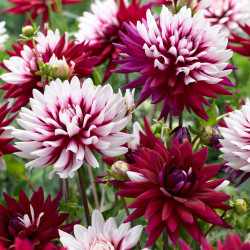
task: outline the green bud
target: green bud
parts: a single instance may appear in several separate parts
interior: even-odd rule
[[[111,174],[116,180],[125,181],[129,179],[127,174],[127,170],[128,171],[130,170],[129,166],[126,162],[120,161],[118,161],[114,163],[111,167],[110,172]]]
[[[202,134],[200,140],[201,144],[212,147],[217,145],[218,143],[219,145],[219,139],[221,139],[221,135],[217,127],[213,126],[206,126],[203,133]]]
[[[237,199],[234,203],[234,208],[237,214],[241,215],[246,213],[247,211],[247,205],[245,201],[246,200],[241,199]]]
[[[23,26],[22,29],[22,35],[25,37],[30,38],[34,35],[35,31],[35,29],[30,25],[26,25],[28,26]]]

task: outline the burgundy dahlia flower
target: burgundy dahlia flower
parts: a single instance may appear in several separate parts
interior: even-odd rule
[[[2,10],[2,12],[9,12],[14,15],[19,14],[24,14],[31,11],[30,16],[32,20],[36,20],[37,16],[42,15],[42,27],[44,28],[45,22],[46,24],[49,20],[49,9],[48,5],[50,5],[52,10],[55,12],[59,12],[62,11],[58,7],[57,1],[53,0],[6,0],[14,4],[12,7]],[[83,1],[81,0],[61,0],[60,2],[62,5],[67,4],[72,4],[77,3]],[[28,19],[25,24],[26,25],[30,24],[31,23],[30,19]]]
[[[11,248],[13,250],[35,250],[37,249],[28,238],[23,238],[16,237],[15,240],[14,244]],[[44,250],[67,250],[66,248],[62,248],[58,246],[51,242],[50,242],[41,248]],[[10,248],[4,248],[0,242],[0,244],[0,250],[5,250]]]
[[[8,91],[4,94],[4,98],[18,98],[12,108],[12,113],[18,110],[29,102],[29,98],[32,97],[32,93],[33,89],[37,89],[42,92],[46,83],[42,83],[42,77],[35,74],[40,70],[39,68],[35,51],[31,42],[24,44],[19,42],[19,46],[13,45],[15,52],[7,51],[10,56],[9,60],[4,60],[0,65],[10,72],[0,75],[1,79],[6,82],[0,89]],[[57,65],[54,64],[58,59],[63,60],[68,66],[68,68],[75,67],[70,77],[77,76],[83,78],[89,76],[93,71],[92,67],[100,60],[95,57],[90,57],[90,52],[87,52],[87,46],[84,42],[76,45],[74,41],[68,42],[68,34],[66,33],[61,36],[58,30],[55,31],[49,30],[46,35],[39,33],[36,39],[37,49],[40,62],[46,63],[50,63],[52,67]]]
[[[140,105],[142,102],[152,95],[152,105],[163,101],[163,105],[160,118],[164,117],[166,119],[169,112],[175,116],[181,115],[185,106],[190,113],[192,109],[199,116],[207,120],[208,118],[202,103],[209,105],[208,101],[203,97],[208,97],[217,98],[216,94],[222,94],[227,95],[231,93],[222,87],[222,85],[233,86],[229,79],[225,77],[231,72],[230,67],[226,62],[232,55],[232,51],[226,50],[227,44],[227,40],[224,34],[219,33],[219,26],[210,27],[209,21],[204,18],[200,10],[193,17],[190,9],[184,7],[174,16],[164,5],[160,15],[159,24],[148,9],[147,14],[147,19],[142,22],[138,22],[136,26],[132,24],[126,24],[127,34],[121,32],[121,39],[125,45],[116,45],[125,55],[123,60],[120,60],[121,66],[116,72],[125,74],[133,72],[138,72],[142,75],[123,87],[126,88],[131,88],[143,86],[138,99],[136,106]]]
[[[106,156],[113,157],[121,155],[127,152],[127,147],[120,146],[131,140],[130,134],[121,131],[125,128],[132,118],[126,99],[131,100],[130,98],[123,97],[121,93],[115,94],[111,86],[109,85],[95,87],[91,79],[87,79],[82,84],[76,76],[70,82],[57,79],[46,86],[43,94],[37,90],[33,91],[33,98],[30,99],[31,109],[23,108],[20,117],[17,121],[24,130],[20,130],[16,129],[12,134],[22,142],[16,142],[16,147],[22,152],[16,153],[23,158],[35,159],[25,165],[28,167],[48,167],[53,165],[53,169],[48,178],[52,178],[55,173],[58,173],[61,178],[73,177],[76,170],[80,168],[84,162],[95,168],[100,166],[93,152],[94,150]]]
[[[6,168],[5,162],[3,158],[2,159],[2,155],[11,154],[19,150],[12,146],[14,145],[8,144],[13,140],[13,136],[11,134],[14,128],[10,126],[8,126],[13,120],[16,116],[17,114],[11,117],[6,120],[4,120],[10,110],[10,107],[8,110],[8,103],[5,103],[4,105],[0,107],[0,170],[5,170]]]
[[[215,248],[212,246],[208,244],[205,244],[203,247],[202,245],[202,250],[230,250],[228,249],[237,250],[249,250],[250,248],[250,242],[243,243],[240,237],[236,234],[232,235],[228,234],[223,244],[219,239],[217,242],[217,248]],[[181,238],[180,243],[183,250],[192,250]]]
[[[240,31],[240,26],[246,24],[250,24],[250,9],[249,0],[214,0],[212,4],[207,8],[203,10],[204,12],[205,17],[209,19],[212,25],[220,25],[222,31],[226,32],[228,36],[232,32],[236,32]]]
[[[59,237],[58,229],[67,232],[71,232],[75,224],[79,223],[79,221],[61,226],[68,216],[68,214],[59,214],[58,206],[63,192],[60,191],[54,200],[51,200],[50,194],[44,202],[44,193],[41,187],[32,195],[30,201],[22,189],[20,191],[19,196],[19,200],[17,201],[11,197],[4,193],[4,197],[8,206],[6,207],[0,204],[0,243],[7,249],[13,249],[18,242],[17,238],[30,240],[35,250],[44,250],[44,248],[51,240]]]
[[[110,180],[110,182],[121,189],[117,194],[123,197],[136,198],[128,207],[135,210],[124,222],[131,221],[143,215],[145,219],[149,219],[147,224],[146,233],[150,232],[146,247],[154,243],[166,227],[167,232],[173,243],[176,245],[179,233],[180,225],[197,241],[202,243],[205,239],[197,221],[199,219],[217,226],[228,228],[232,228],[216,213],[214,209],[221,209],[225,211],[232,208],[229,205],[222,203],[230,198],[229,195],[221,193],[215,190],[224,182],[224,179],[210,180],[216,175],[220,168],[220,165],[214,165],[204,166],[207,156],[208,149],[204,148],[196,153],[192,153],[192,148],[190,142],[186,141],[183,145],[179,145],[177,138],[173,143],[169,152],[161,142],[157,142],[153,150],[145,148],[138,147],[140,155],[134,156],[136,163],[130,165],[130,171],[126,172],[131,181],[122,182]]]
[[[236,45],[229,45],[228,47],[234,51],[235,52],[241,55],[249,57],[249,61],[250,59],[250,26],[246,25],[244,26],[240,26],[244,32],[245,32],[248,37],[243,37],[233,33],[231,33],[231,38],[230,36],[229,41]]]
[[[118,59],[120,50],[112,44],[115,43],[121,43],[119,36],[119,30],[125,30],[123,23],[125,22],[131,22],[135,24],[139,20],[145,18],[147,9],[150,9],[152,5],[164,4],[166,2],[163,0],[158,0],[154,2],[153,1],[142,6],[140,6],[142,0],[132,0],[129,5],[126,0],[107,0],[101,1],[97,0],[91,4],[91,9],[92,13],[88,12],[84,12],[82,17],[79,20],[79,30],[75,36],[79,41],[83,41],[87,40],[89,43],[89,48],[93,51],[93,55],[98,56],[101,58],[100,64],[108,60],[108,64],[103,82],[107,80],[111,74],[111,70],[112,70],[116,67],[117,63],[113,61]]]

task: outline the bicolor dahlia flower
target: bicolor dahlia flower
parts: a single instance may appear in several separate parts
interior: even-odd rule
[[[112,88],[109,84],[103,87],[101,86],[95,87],[91,79],[87,79],[82,84],[76,76],[70,82],[57,79],[46,86],[43,94],[37,90],[33,91],[33,98],[30,99],[31,109],[23,108],[20,117],[17,121],[24,130],[17,130],[13,133],[16,138],[23,142],[16,142],[16,147],[23,152],[16,153],[23,158],[36,158],[25,165],[28,167],[47,167],[53,165],[53,169],[48,178],[52,178],[55,173],[58,173],[61,178],[73,177],[76,170],[80,168],[85,161],[92,167],[99,167],[99,164],[94,155],[93,150],[110,157],[118,156],[127,152],[127,147],[120,146],[132,139],[129,133],[121,132],[131,120],[132,115],[128,113],[126,102],[126,97],[122,97],[122,93],[114,94]]]
[[[115,47],[113,43],[120,43],[119,30],[124,30],[123,22],[131,22],[135,24],[138,20],[145,18],[147,9],[151,8],[152,5],[158,5],[166,2],[163,0],[159,0],[140,6],[142,0],[132,0],[129,5],[126,0],[107,0],[101,1],[97,0],[91,4],[91,12],[84,12],[82,17],[79,20],[79,31],[75,35],[76,39],[80,41],[88,41],[90,50],[92,50],[94,56],[99,56],[101,59],[100,64],[108,60],[108,65],[106,71],[103,81],[107,80],[111,74],[111,70],[112,70],[116,67],[117,63],[112,60],[118,60],[120,50],[116,47]]]
[[[0,204],[0,243],[7,249],[13,249],[13,248],[17,242],[17,238],[29,240],[36,250],[43,250],[44,248],[51,240],[59,237],[58,231],[59,229],[68,233],[72,231],[74,224],[81,222],[79,221],[61,226],[68,216],[69,215],[64,213],[60,214],[58,208],[62,194],[61,190],[53,201],[49,195],[45,201],[44,196],[43,189],[40,187],[38,191],[34,192],[30,200],[29,200],[23,190],[20,190],[19,196],[19,200],[17,201],[11,197],[4,193],[4,197],[8,207],[6,207]]]
[[[6,120],[4,120],[10,110],[10,108],[8,108],[8,103],[5,103],[4,105],[0,107],[0,170],[4,170],[6,169],[6,165],[4,160],[2,157],[2,155],[11,154],[17,151],[18,151],[13,145],[9,144],[13,139],[13,137],[11,134],[14,128],[10,126],[8,126],[13,120],[16,116],[17,114],[11,117]]]
[[[203,10],[204,12],[205,17],[209,19],[212,25],[220,25],[222,31],[226,32],[228,36],[232,32],[236,32],[240,31],[240,25],[249,24],[250,24],[250,9],[249,0],[214,0],[212,4],[207,8]]]
[[[19,14],[24,14],[28,12],[30,12],[30,17],[33,21],[34,20],[40,15],[42,15],[42,27],[44,28],[45,22],[46,24],[49,20],[49,9],[48,5],[50,5],[51,9],[55,12],[59,12],[61,11],[58,5],[58,1],[55,0],[7,0],[7,1],[12,3],[15,5],[11,7],[3,10],[1,11],[4,12],[9,12],[14,15]],[[63,0],[59,1],[62,5],[68,4],[72,4],[77,3],[83,1],[81,0]],[[28,19],[25,23],[24,25],[27,25],[31,23],[30,19]]]
[[[159,24],[148,9],[147,14],[147,20],[143,22],[138,22],[137,27],[132,24],[126,24],[127,34],[121,32],[121,39],[125,45],[116,45],[125,55],[123,60],[119,61],[121,64],[120,69],[115,72],[124,73],[138,72],[142,75],[123,87],[126,88],[131,88],[143,86],[138,99],[136,106],[140,105],[142,102],[152,95],[152,104],[158,103],[163,101],[163,105],[160,118],[164,117],[166,119],[169,112],[175,116],[181,115],[185,106],[190,113],[192,109],[199,116],[207,120],[208,117],[202,104],[210,105],[204,96],[216,98],[216,94],[231,94],[222,85],[232,86],[232,83],[225,77],[231,72],[230,67],[226,62],[232,55],[232,51],[226,50],[227,44],[227,40],[224,34],[219,33],[219,26],[210,27],[209,21],[204,18],[200,10],[193,17],[190,9],[184,7],[174,16],[164,5],[160,15]]]
[[[241,55],[249,57],[249,61],[250,59],[250,26],[246,25],[244,26],[240,26],[245,33],[248,37],[243,37],[233,33],[231,33],[231,38],[230,36],[229,41],[236,45],[229,45],[228,47],[234,51],[235,52]]]
[[[32,97],[32,93],[33,89],[37,89],[43,93],[44,85],[49,82],[42,83],[42,77],[36,74],[36,72],[40,71],[37,60],[36,53],[30,40],[27,44],[23,44],[19,42],[19,46],[13,45],[15,52],[7,51],[10,56],[9,60],[5,60],[0,65],[10,72],[0,75],[1,79],[6,82],[1,88],[2,89],[7,91],[3,98],[18,98],[12,108],[12,113],[18,110],[29,102],[29,98]],[[39,61],[45,63],[51,63],[51,66],[59,66],[54,63],[59,61],[58,60],[66,62],[68,64],[64,67],[72,70],[67,73],[71,73],[70,77],[77,76],[80,78],[88,77],[93,71],[92,67],[100,60],[95,57],[90,57],[90,52],[87,52],[87,46],[84,42],[76,45],[74,41],[68,42],[68,34],[66,33],[61,36],[58,30],[55,31],[49,30],[46,35],[40,32],[37,37],[36,40]],[[74,70],[71,69],[74,65]]]
[[[8,38],[8,36],[9,35],[5,34],[6,30],[5,26],[6,22],[5,21],[1,21],[3,22],[0,22],[0,51],[3,50],[4,50],[4,44]]]
[[[208,244],[206,244],[201,248],[204,250],[227,250],[231,249],[238,250],[246,250],[250,249],[250,242],[243,243],[241,239],[237,234],[233,234],[233,235],[228,234],[223,244],[220,239],[217,242],[217,248],[215,248],[212,246]],[[183,250],[192,250],[181,238],[180,243]]]
[[[150,232],[146,247],[154,243],[166,227],[168,235],[175,246],[177,242],[179,233],[180,225],[197,241],[202,243],[205,239],[197,221],[199,219],[217,226],[228,228],[232,228],[213,210],[218,208],[225,211],[232,208],[223,202],[229,199],[229,195],[214,190],[224,182],[224,179],[210,180],[216,175],[220,168],[220,165],[214,165],[204,166],[207,156],[208,149],[204,148],[196,153],[192,153],[191,143],[187,140],[184,144],[180,145],[177,139],[173,143],[169,152],[161,142],[157,142],[153,150],[145,148],[138,147],[140,155],[134,156],[136,164],[130,164],[130,171],[126,172],[130,180],[125,182],[110,180],[110,182],[121,189],[116,194],[123,197],[136,198],[128,207],[136,210],[123,222],[128,222],[142,216],[146,219],[149,219],[147,224],[146,233]]]
[[[239,170],[232,168],[229,166],[227,166],[227,162],[226,162],[223,167],[224,168],[226,173],[229,173],[229,175],[227,178],[231,183],[235,184],[235,187],[237,187],[247,180],[250,176],[250,174],[249,172],[245,172],[241,170]],[[226,112],[229,113],[234,111],[229,105],[225,105]],[[219,123],[220,126],[223,127],[227,128],[227,127],[226,123],[220,120]],[[241,104],[244,105],[250,101],[247,98],[246,103],[242,98],[241,100]],[[220,144],[216,147],[220,148],[222,145]]]
[[[221,145],[220,150],[223,154],[220,156],[226,161],[227,161],[226,165],[238,171],[233,173],[232,174],[231,178],[235,179],[242,175],[242,170],[245,174],[240,182],[240,184],[248,178],[250,177],[250,147],[249,143],[250,133],[249,134],[250,125],[249,121],[250,103],[248,100],[245,105],[242,106],[242,110],[237,110],[229,113],[228,117],[224,118],[225,124],[226,122],[226,127],[220,127],[221,134],[225,138],[220,141]]]
[[[92,225],[87,228],[83,226],[79,225],[74,225],[74,233],[75,237],[63,231],[59,230],[60,238],[61,243],[70,250],[76,250],[103,249],[130,250],[136,245],[139,240],[143,227],[140,225],[130,228],[130,223],[122,224],[118,227],[115,221],[112,217],[105,222],[103,217],[100,211],[94,210],[92,217]]]

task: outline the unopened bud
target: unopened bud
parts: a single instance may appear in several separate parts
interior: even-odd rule
[[[219,144],[219,139],[221,139],[221,135],[217,127],[211,126],[206,126],[204,131],[201,136],[200,140],[201,144],[208,146],[214,147],[215,146]]]
[[[177,138],[177,139],[180,145],[181,144],[182,144],[186,142],[187,141],[189,141],[191,144],[191,138],[189,130],[185,127],[181,127],[179,126],[177,127],[170,133],[168,138],[167,141],[167,147],[170,148],[171,148],[172,143],[175,138]]]
[[[34,35],[35,31],[35,29],[30,25],[26,25],[28,26],[23,26],[22,29],[22,35],[28,38],[30,38]]]
[[[113,177],[117,180],[124,181],[129,180],[127,173],[127,171],[131,170],[130,169],[129,166],[126,162],[120,161],[118,161],[114,163],[111,167],[110,172]]]
[[[247,211],[247,205],[245,201],[246,200],[241,199],[237,199],[234,203],[234,207],[237,214],[241,215],[246,213]]]
[[[62,81],[67,80],[70,78],[71,74],[72,71],[71,71],[69,66],[68,66],[67,62],[64,57],[63,57],[62,61],[61,59],[59,60],[56,58],[54,54],[53,55],[51,59],[50,59],[49,63],[53,68],[50,75],[53,80],[57,79],[58,78],[62,80]]]

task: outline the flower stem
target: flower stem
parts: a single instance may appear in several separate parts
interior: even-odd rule
[[[200,144],[200,140],[199,140],[196,145],[195,150],[194,148],[194,152],[197,152],[199,148]]]
[[[64,196],[65,202],[69,201],[69,184],[68,179],[65,179],[64,182]]]
[[[158,104],[157,102],[154,106],[153,104],[153,109],[151,119],[151,126],[153,124],[153,120],[155,119],[158,106]]]
[[[37,64],[39,61],[39,56],[36,44],[34,38],[32,37],[31,39],[33,47],[35,51],[35,55],[37,60]]]
[[[233,75],[233,76],[235,80],[236,89],[236,93],[239,94],[238,91],[240,90],[238,88],[239,84],[239,80],[237,74],[235,70],[232,71]],[[232,58],[230,60],[231,65],[234,66],[234,62]]]
[[[169,128],[172,132],[172,128],[173,118],[171,113],[169,116]]]
[[[166,230],[166,228],[163,232],[163,235],[162,236],[164,245],[163,246],[163,250],[168,250],[168,236]]]
[[[88,201],[87,197],[86,190],[84,183],[82,172],[81,168],[78,169],[78,174],[79,182],[81,190],[81,194],[84,208],[86,220],[87,221],[87,225],[89,226],[91,225],[91,221],[90,214],[88,206]]]
[[[88,171],[92,187],[94,200],[95,206],[99,211],[100,207],[97,193],[96,189],[96,185],[95,184],[92,170],[91,166],[88,165]]]
[[[181,113],[179,116],[179,126],[181,126],[182,128],[183,124],[183,115]]]
[[[130,216],[130,213],[127,206],[126,202],[123,197],[120,197],[122,202],[125,209],[125,211],[128,217]],[[139,250],[141,250],[142,249],[140,244],[138,240],[137,246]],[[133,227],[133,225],[132,221],[130,221],[131,227]]]

